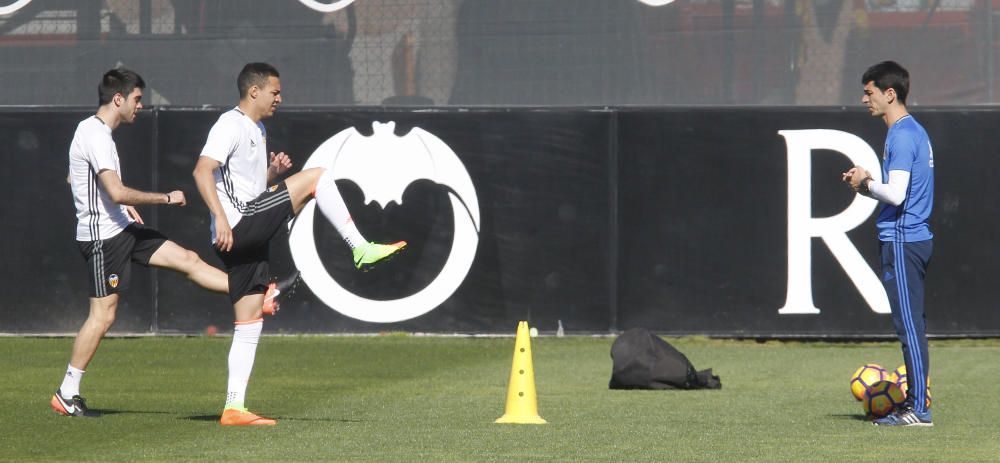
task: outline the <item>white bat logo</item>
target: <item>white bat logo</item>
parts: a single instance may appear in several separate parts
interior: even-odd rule
[[[426,179],[448,187],[455,225],[452,247],[448,259],[438,276],[426,287],[417,293],[400,299],[379,301],[362,298],[346,290],[329,275],[317,253],[312,223],[315,211],[315,201],[310,201],[301,211],[292,230],[289,239],[292,257],[303,279],[317,297],[333,309],[345,315],[364,321],[383,323],[397,322],[417,317],[439,306],[460,286],[474,261],[480,228],[480,214],[477,195],[467,171],[455,153],[439,138],[419,128],[415,128],[401,138],[392,132],[396,124],[374,122],[372,137],[364,137],[354,128],[344,130],[321,144],[302,168],[321,167],[331,169],[337,179],[347,179],[358,185],[365,197],[365,203],[377,202],[383,208],[391,202],[402,203],[402,196],[407,186],[417,180]]]
[[[324,3],[314,0],[298,0],[304,5],[316,11],[328,13],[342,9],[350,5],[355,0],[339,0],[332,3]]]
[[[0,16],[8,15],[13,13],[24,7],[32,1],[30,0],[16,0],[11,4],[7,6],[0,7]]]

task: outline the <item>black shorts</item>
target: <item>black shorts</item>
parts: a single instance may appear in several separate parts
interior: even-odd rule
[[[269,243],[276,233],[283,228],[294,215],[286,184],[282,182],[271,187],[248,204],[249,214],[243,216],[233,229],[233,246],[230,252],[215,251],[223,262],[228,277],[230,299],[233,304],[246,295],[263,294],[270,280],[269,269]]]
[[[107,240],[81,241],[76,242],[87,264],[89,275],[90,297],[99,298],[126,291],[130,282],[131,262],[135,262],[147,267],[151,256],[169,239],[157,230],[133,222],[117,235]]]

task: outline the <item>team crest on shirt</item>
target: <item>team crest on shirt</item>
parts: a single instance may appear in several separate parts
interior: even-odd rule
[[[268,191],[272,193],[278,190],[278,185],[276,184],[268,188]]]
[[[113,288],[117,288],[118,285],[120,280],[119,281],[119,276],[116,274],[111,274],[108,278],[108,284]]]

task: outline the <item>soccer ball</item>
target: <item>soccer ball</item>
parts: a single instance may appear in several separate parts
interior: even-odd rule
[[[887,379],[887,374],[885,369],[879,365],[875,364],[866,364],[855,371],[850,380],[850,389],[853,396],[858,400],[863,400],[864,396],[866,390],[876,383]]]
[[[901,365],[893,371],[888,374],[887,380],[898,383],[899,379],[906,376],[906,370],[905,365]]]
[[[886,416],[904,403],[905,397],[902,392],[896,384],[889,381],[883,380],[875,383],[864,393],[862,402],[866,417],[869,419],[878,419]]]
[[[908,378],[906,373],[905,366],[900,366],[896,371],[897,377],[895,382],[903,394],[905,399],[908,395]],[[929,409],[931,404],[930,378],[928,375],[927,380],[926,401],[926,405]]]
[[[898,383],[902,382],[905,383],[908,377],[905,365],[901,365],[895,370],[890,374],[888,380]],[[928,388],[931,384],[930,378],[928,375],[927,380]]]

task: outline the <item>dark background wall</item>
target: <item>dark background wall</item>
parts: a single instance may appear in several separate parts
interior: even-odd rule
[[[639,326],[666,333],[735,336],[891,336],[890,317],[872,312],[821,240],[812,239],[812,282],[817,315],[778,315],[787,290],[787,152],[779,130],[834,129],[857,135],[880,153],[886,127],[861,110],[832,108],[478,109],[434,111],[287,108],[267,121],[269,150],[288,152],[299,167],[322,142],[348,127],[370,135],[373,121],[394,121],[399,136],[416,126],[440,138],[457,154],[470,175],[478,196],[482,224],[475,262],[459,289],[439,307],[417,318],[391,324],[364,323],[331,310],[300,283],[267,329],[290,333],[330,333],[398,330],[425,332],[507,332],[524,318],[543,331],[553,331],[560,320],[567,331],[604,333]],[[0,333],[74,332],[86,316],[85,269],[74,240],[75,217],[67,183],[67,148],[77,122],[92,112],[79,109],[11,109],[0,111],[3,168],[0,178],[5,194],[1,245],[5,296],[0,304]],[[989,129],[1000,123],[1000,112],[990,109],[919,108],[914,114],[932,136],[936,157],[935,252],[927,283],[929,332],[935,335],[1000,335],[1000,316],[993,308],[993,280],[1000,272],[993,236],[998,224],[997,187],[989,175],[998,146]],[[384,209],[364,204],[362,191],[349,180],[338,184],[360,228],[371,240],[409,240],[410,248],[395,261],[366,274],[352,270],[346,245],[326,222],[317,218],[313,228],[326,269],[346,289],[368,299],[397,299],[417,292],[437,276],[451,247],[453,218],[446,188],[426,180],[408,187],[402,203]],[[189,175],[209,129],[224,108],[144,111],[136,124],[115,131],[126,184],[142,189],[185,190],[188,207],[139,208],[148,221],[213,264],[220,263],[209,246],[208,215]],[[172,272],[138,270],[130,292],[124,297],[115,330],[121,332],[195,333],[210,325],[228,328],[232,312],[225,297],[204,292]],[[812,155],[813,217],[833,215],[847,207],[854,196],[838,180],[851,162],[842,154],[818,149]],[[873,269],[877,264],[873,218],[847,234]],[[283,233],[272,245],[275,275],[283,278],[296,271]]]
[[[814,303],[822,310],[820,315],[778,315],[776,310],[784,304],[787,278],[787,165],[785,141],[778,130],[835,129],[858,135],[881,156],[885,130],[883,123],[858,110],[831,109],[678,109],[623,112],[619,117],[620,187],[622,249],[620,264],[620,327],[649,326],[675,333],[785,334],[849,336],[893,332],[888,316],[873,313],[823,242],[812,239],[812,274]],[[992,167],[993,142],[985,137],[998,114],[991,110],[921,109],[914,114],[931,135],[935,154],[936,197],[931,226],[936,235],[934,255],[927,281],[928,327],[933,334],[994,332],[1000,319],[992,308],[990,282],[998,272],[993,236],[996,189],[986,174]],[[845,209],[853,198],[838,176],[852,164],[843,154],[817,149],[812,156],[812,217],[828,217]],[[879,268],[873,218],[847,234],[873,269]]]

